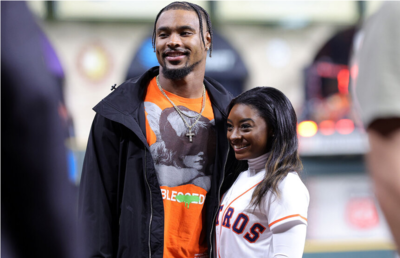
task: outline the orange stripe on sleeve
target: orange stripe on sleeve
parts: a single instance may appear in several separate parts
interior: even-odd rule
[[[295,217],[299,217],[307,221],[307,218],[304,217],[299,214],[293,214],[295,215],[290,215],[277,220],[273,222],[268,225],[270,227],[275,224],[286,219],[292,218]]]

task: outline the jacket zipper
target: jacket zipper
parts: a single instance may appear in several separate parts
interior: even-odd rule
[[[147,179],[147,150],[145,145],[145,159],[144,176],[145,180],[149,190],[150,196],[150,207],[151,211],[149,225],[149,231],[148,242],[149,254],[149,258],[151,258],[151,244],[150,240],[151,234],[151,227],[153,214],[152,203],[152,195],[150,186]]]
[[[220,194],[220,191],[224,180],[226,164],[228,159],[230,147],[229,140],[228,142],[228,149],[224,165],[223,169],[222,180],[219,187],[218,192],[218,196],[217,196],[219,200],[218,202],[217,211],[214,215],[214,217],[212,221],[212,225],[210,235],[210,258],[212,257],[213,246],[212,244],[213,240],[212,237],[215,220],[218,213],[219,208],[221,204],[221,199],[219,198]]]

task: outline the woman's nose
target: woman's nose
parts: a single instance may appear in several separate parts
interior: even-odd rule
[[[229,134],[229,138],[231,141],[236,140],[241,138],[241,136],[238,131],[237,129],[233,129],[230,135]]]

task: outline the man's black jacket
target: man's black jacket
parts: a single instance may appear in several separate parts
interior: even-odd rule
[[[146,139],[144,101],[148,84],[159,72],[158,67],[154,67],[138,78],[131,79],[122,84],[93,108],[97,113],[93,122],[88,142],[83,168],[80,188],[79,209],[79,215],[81,223],[85,227],[88,253],[85,257],[112,257],[125,258],[146,257],[161,258],[163,254],[164,232],[164,214],[162,197],[151,153]],[[205,78],[204,82],[212,103],[217,134],[215,164],[211,184],[211,188],[206,197],[206,217],[207,241],[210,248],[212,236],[211,232],[214,219],[219,203],[219,195],[222,182],[224,178],[224,168],[232,163],[227,161],[227,155],[232,156],[234,152],[228,152],[229,146],[226,136],[226,113],[225,109],[232,97],[219,83],[209,78]]]

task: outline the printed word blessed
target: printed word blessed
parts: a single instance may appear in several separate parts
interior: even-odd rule
[[[183,202],[185,203],[185,207],[189,208],[190,203],[199,204],[203,204],[205,200],[205,196],[203,194],[193,193],[185,193],[174,191],[169,192],[171,191],[165,189],[161,189],[162,194],[162,198],[171,201],[175,201],[179,203]]]

